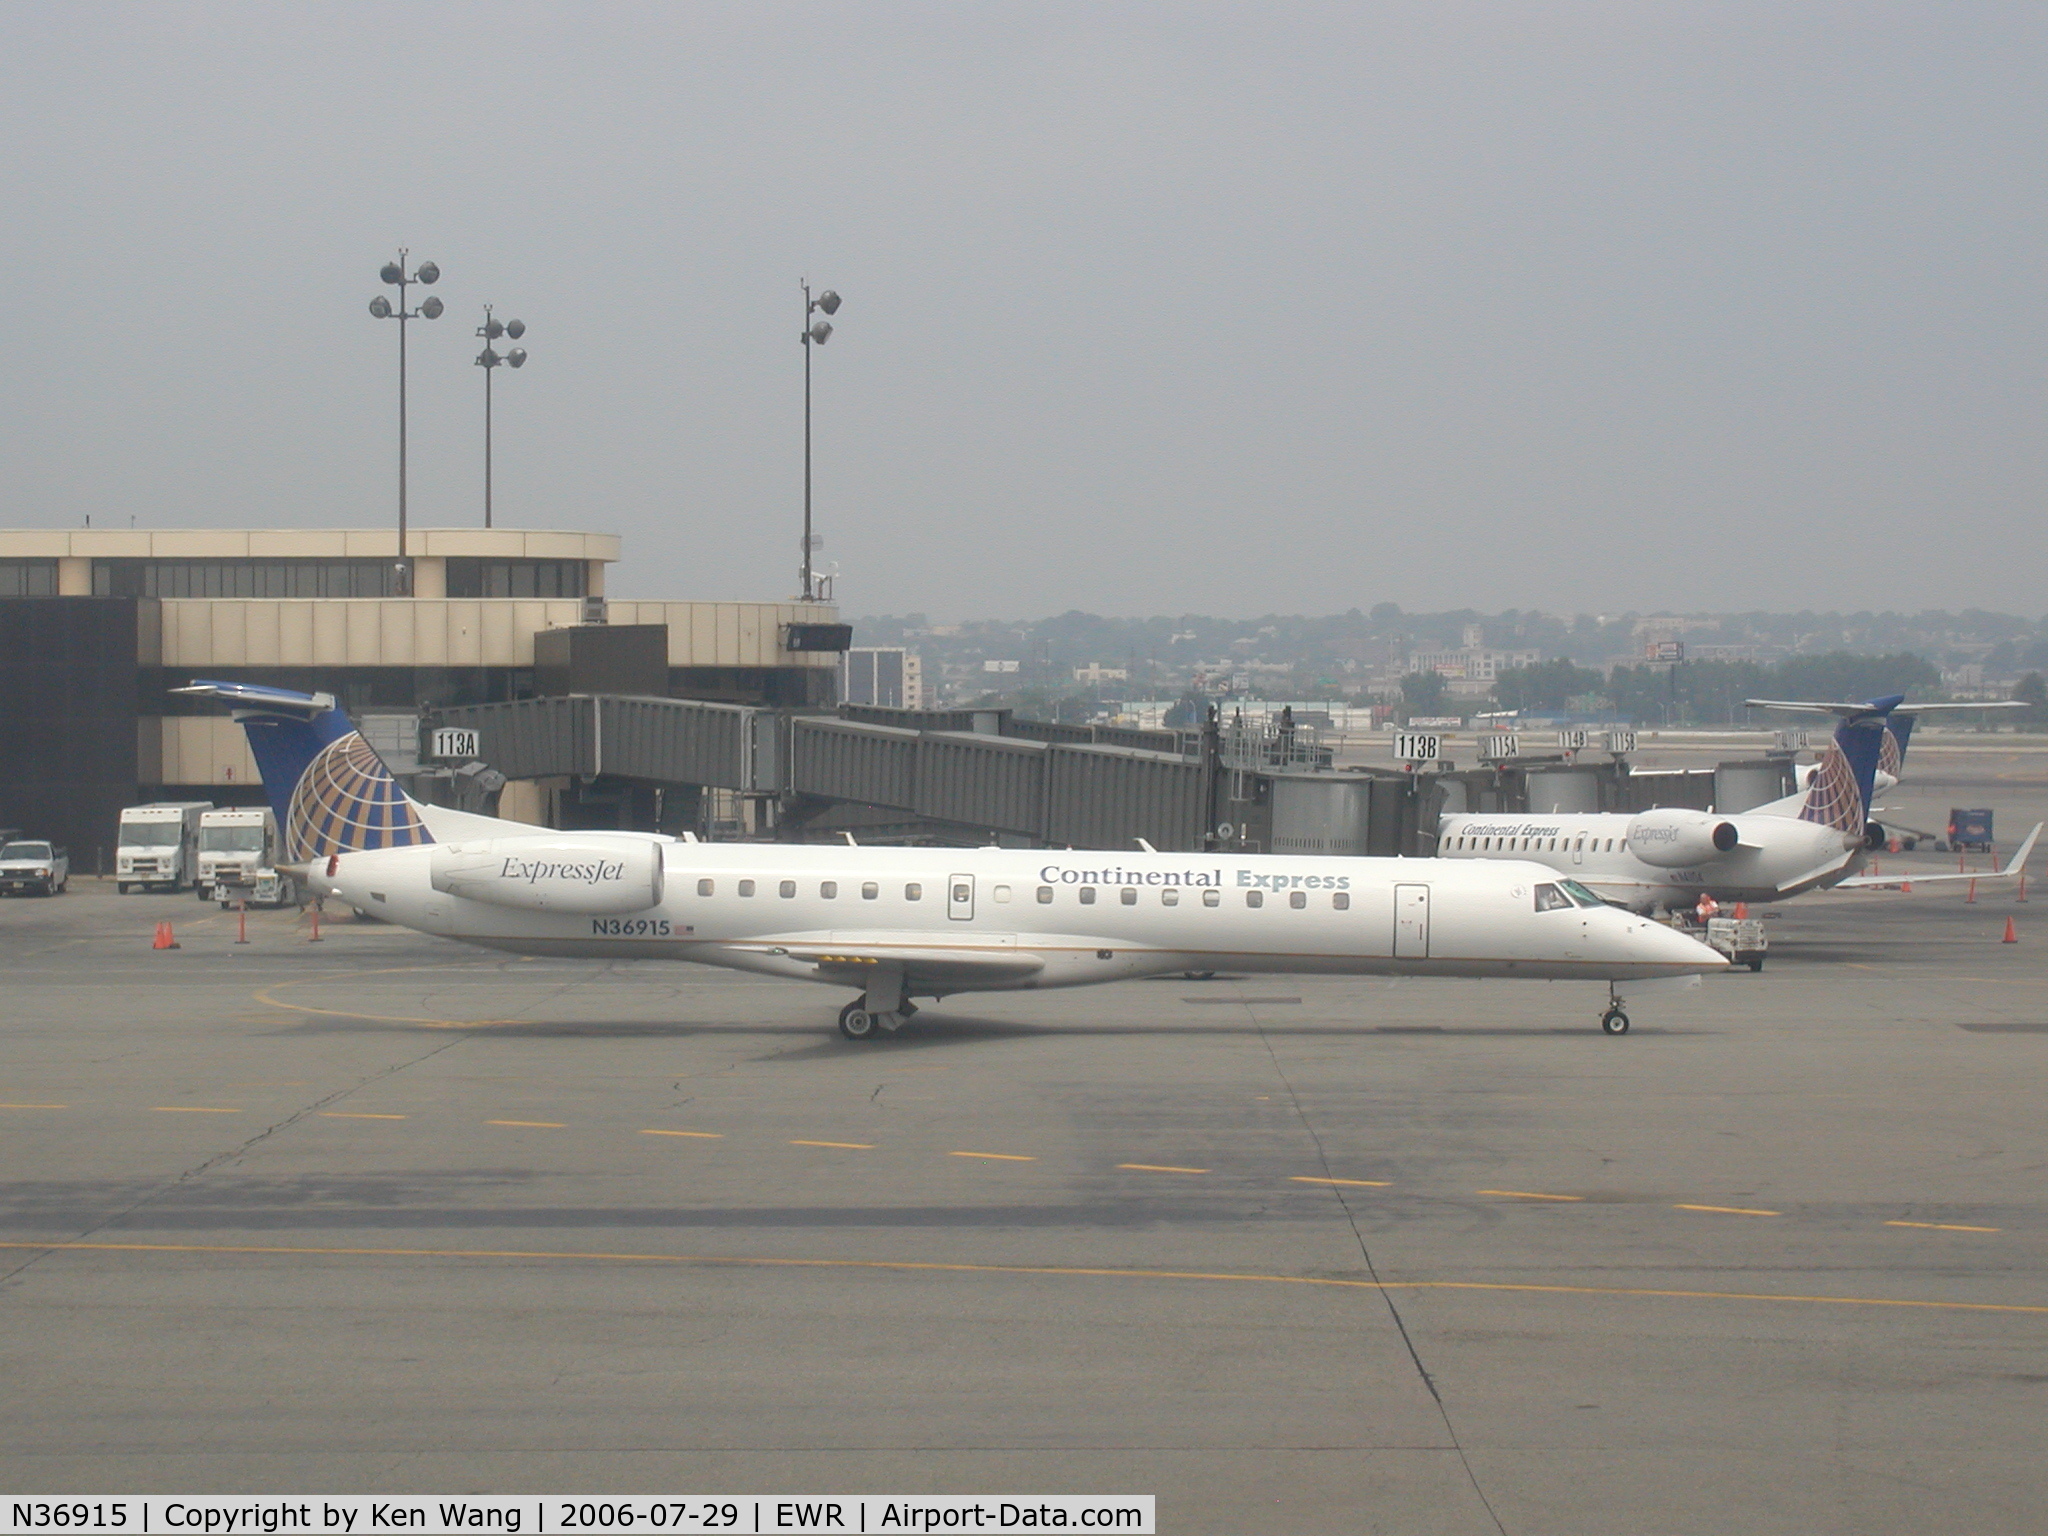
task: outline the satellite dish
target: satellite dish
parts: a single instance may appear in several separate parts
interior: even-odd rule
[[[424,284],[431,285],[438,281],[440,270],[434,262],[425,262],[417,269],[416,280]]]
[[[834,290],[828,290],[823,291],[816,302],[818,308],[823,310],[828,316],[836,313],[842,301],[839,295]]]
[[[424,318],[431,319],[439,318],[444,311],[445,306],[438,296],[429,296],[422,305],[419,312]]]
[[[380,279],[387,284],[401,284],[404,280],[402,267],[397,263],[387,263],[380,269]]]
[[[526,328],[522,320],[514,319],[506,324],[506,332],[512,339],[517,340],[524,335]]]
[[[828,340],[833,331],[833,327],[828,322],[820,321],[811,327],[807,334],[810,340],[821,345]]]
[[[375,318],[390,318],[393,312],[389,301],[384,297],[380,295],[369,301],[369,311]]]
[[[516,369],[522,367],[528,355],[524,348],[512,348],[506,359],[512,367]]]

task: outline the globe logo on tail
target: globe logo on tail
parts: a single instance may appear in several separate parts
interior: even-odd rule
[[[347,852],[431,843],[432,839],[411,802],[358,731],[349,733],[326,745],[308,765],[291,794],[284,837],[290,858],[303,862]]]

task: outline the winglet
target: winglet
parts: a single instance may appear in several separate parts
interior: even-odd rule
[[[2013,876],[2023,875],[2028,861],[2042,832],[2044,824],[2037,822],[2029,834],[2001,874]]]

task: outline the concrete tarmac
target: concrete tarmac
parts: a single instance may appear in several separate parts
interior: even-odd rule
[[[881,1042],[840,1040],[837,991],[660,964],[518,961],[371,925],[337,924],[313,947],[297,913],[252,914],[244,947],[231,917],[185,897],[120,897],[81,878],[66,898],[0,901],[0,1372],[0,1486],[26,1492],[1155,1492],[1162,1532],[1978,1532],[2041,1530],[2040,1422],[2048,1377],[2048,1138],[2039,1107],[2048,1054],[2048,906],[1985,893],[1817,895],[1782,905],[1769,964],[1634,1010],[1632,1035],[1600,1035],[1601,988],[1569,984],[1231,979],[948,1000]],[[2048,776],[2000,765],[1942,774],[1997,807],[2008,847],[2048,799]],[[148,947],[167,916],[183,947]]]

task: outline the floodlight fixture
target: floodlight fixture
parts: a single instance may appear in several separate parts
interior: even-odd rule
[[[835,314],[840,306],[841,302],[840,296],[834,291],[829,289],[822,292],[817,301],[817,308],[821,309],[828,316]]]
[[[810,329],[809,336],[812,342],[821,345],[827,342],[833,331],[833,327],[829,322],[821,320],[814,323]]]
[[[369,312],[376,318],[390,318],[393,313],[391,303],[381,295],[372,299],[369,304]]]
[[[506,324],[506,334],[516,341],[523,336],[526,328],[523,321],[515,319]]]
[[[512,348],[505,361],[514,369],[522,367],[527,360],[528,354],[524,348]]]

